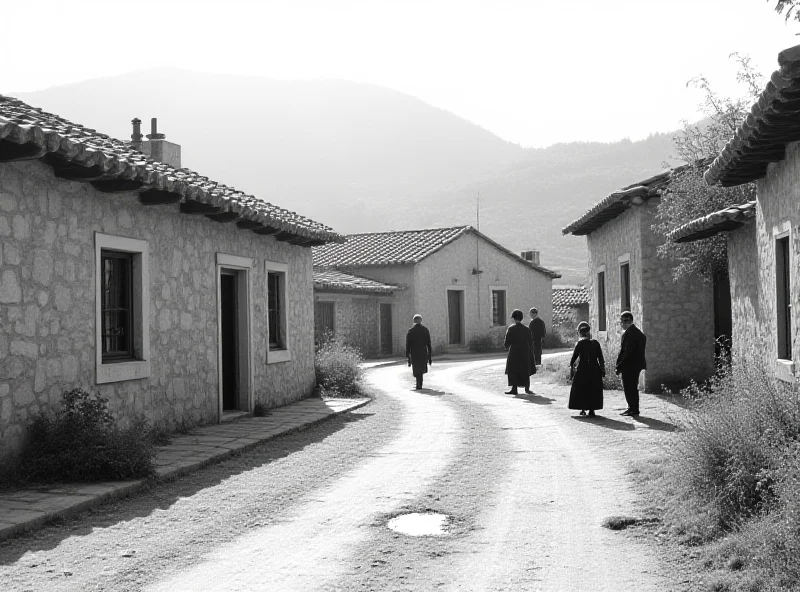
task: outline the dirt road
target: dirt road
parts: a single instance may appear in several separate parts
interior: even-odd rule
[[[502,364],[495,360],[434,365],[426,380],[426,390],[413,391],[411,374],[403,365],[374,368],[367,377],[377,396],[375,402],[344,419],[297,434],[173,484],[0,547],[0,579],[12,590],[137,590],[159,591],[428,590],[654,591],[661,592],[689,589],[683,578],[657,557],[657,548],[631,535],[602,528],[603,519],[612,515],[637,515],[636,499],[626,474],[627,460],[654,441],[669,425],[661,419],[621,419],[610,408],[597,420],[576,419],[565,408],[565,388],[534,384],[535,396],[503,395]],[[385,527],[390,518],[409,511],[445,513],[449,518],[446,536],[408,537]]]

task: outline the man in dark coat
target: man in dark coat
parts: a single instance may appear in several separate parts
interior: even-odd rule
[[[428,329],[421,324],[422,319],[421,315],[417,314],[413,317],[413,326],[407,331],[405,353],[408,361],[408,365],[412,367],[412,371],[413,375],[416,379],[416,390],[422,389],[423,380],[423,376],[428,370],[428,364],[432,364],[431,355],[432,351],[430,334]]]
[[[629,408],[620,414],[626,416],[639,416],[639,397],[638,384],[641,371],[646,369],[645,349],[646,345],[646,337],[643,333],[633,322],[633,316],[631,312],[625,311],[620,314],[620,324],[624,332],[622,337],[620,350],[616,364],[616,373],[621,375],[625,397]]]
[[[505,373],[508,377],[508,385],[512,388],[505,394],[518,394],[517,387],[522,386],[527,394],[534,394],[530,390],[530,376],[536,372],[532,353],[533,337],[529,328],[522,324],[523,316],[522,310],[513,310],[512,317],[514,324],[508,327],[505,337],[504,346],[508,351]]]
[[[533,353],[535,361],[535,365],[541,365],[542,349],[543,340],[546,335],[546,327],[544,321],[538,317],[538,309],[534,307],[529,312],[531,320],[529,324],[529,328],[533,337]]]

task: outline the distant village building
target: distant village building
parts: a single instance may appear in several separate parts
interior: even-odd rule
[[[257,402],[271,408],[307,397],[315,386],[311,247],[343,239],[325,226],[180,167],[180,147],[166,142],[155,126],[144,141],[135,119],[133,143],[163,162],[150,159],[130,145],[32,107],[16,99],[0,96],[0,458],[18,451],[27,426],[38,413],[60,407],[62,391],[80,386],[108,398],[112,412],[124,421],[140,416],[165,426],[217,422],[252,410]]]
[[[727,233],[728,259],[733,317],[733,358],[746,356],[759,360],[781,380],[795,382],[796,362],[800,356],[800,276],[797,271],[800,260],[800,208],[797,203],[800,190],[800,129],[797,124],[800,107],[797,98],[800,94],[800,45],[780,52],[778,59],[780,68],[774,73],[743,124],[705,173],[706,183],[729,187],[751,182],[756,182],[757,200],[727,208],[691,222],[673,232],[669,237],[676,242],[700,240],[718,233]]]
[[[391,355],[394,351],[395,343],[394,336],[398,330],[394,324],[395,293],[402,291],[405,287],[380,282],[356,275],[333,270],[314,269],[314,286],[315,336],[318,343],[328,336],[333,336],[342,341],[358,348],[365,357],[376,357],[382,355]]]
[[[621,337],[619,314],[630,309],[637,324],[647,336],[647,370],[641,374],[644,387],[648,392],[660,392],[662,384],[675,386],[686,383],[690,378],[703,379],[713,374],[715,367],[715,336],[727,329],[715,327],[715,302],[713,285],[698,280],[673,282],[671,261],[657,257],[657,247],[665,240],[653,232],[652,227],[661,190],[668,185],[671,171],[664,172],[612,193],[574,222],[562,230],[563,234],[586,236],[589,254],[589,303],[592,331],[604,350],[606,359],[616,360]]]
[[[312,249],[317,277],[324,269],[344,272],[403,289],[394,290],[391,299],[385,296],[381,299],[377,325],[372,323],[366,331],[380,337],[378,351],[383,355],[403,353],[405,333],[415,313],[420,313],[426,326],[430,329],[433,346],[436,352],[465,350],[472,339],[488,336],[500,342],[515,307],[526,311],[536,305],[548,326],[552,323],[552,280],[561,275],[539,265],[537,251],[526,251],[523,257],[515,254],[470,226],[347,235],[345,243],[329,243]],[[323,299],[323,291],[317,288],[317,299]]]
[[[563,325],[567,328],[575,329],[580,321],[590,321],[589,300],[589,295],[586,286],[553,285],[553,326]]]

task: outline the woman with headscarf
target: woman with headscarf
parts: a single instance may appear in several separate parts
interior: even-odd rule
[[[579,339],[575,346],[570,363],[570,373],[573,378],[568,405],[568,409],[580,409],[580,415],[587,415],[587,409],[589,417],[596,417],[595,411],[603,408],[603,389],[602,380],[605,375],[605,365],[601,346],[596,340],[592,339],[590,325],[583,320],[578,326]],[[575,366],[577,360],[577,369]]]
[[[530,384],[530,376],[536,373],[536,368],[533,362],[533,338],[531,332],[527,326],[522,324],[523,314],[521,310],[515,309],[512,313],[511,317],[515,322],[507,328],[503,347],[508,350],[505,373],[508,377],[508,384],[511,388],[505,394],[518,394],[517,387],[524,387],[526,393],[531,395]]]

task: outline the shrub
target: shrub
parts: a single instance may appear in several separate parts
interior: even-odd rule
[[[362,395],[361,381],[363,372],[361,366],[363,359],[361,352],[356,348],[334,337],[327,337],[318,345],[315,358],[315,364],[316,382],[322,396],[345,397]]]
[[[254,405],[253,412],[253,417],[263,417],[268,414],[267,407],[262,402],[258,402]]]
[[[468,346],[470,351],[476,353],[484,353],[499,350],[492,335],[486,334],[474,337],[470,340]]]
[[[556,349],[573,347],[577,339],[577,335],[575,327],[566,326],[568,325],[561,323],[552,325],[551,330],[547,332],[543,341],[543,349]]]
[[[16,471],[16,478],[22,482],[78,482],[127,479],[148,477],[154,474],[155,439],[163,438],[163,431],[151,429],[143,418],[138,419],[127,429],[119,428],[108,409],[108,400],[97,394],[92,395],[79,387],[62,393],[64,409],[53,414],[40,414],[29,428],[30,441],[23,453]]]

